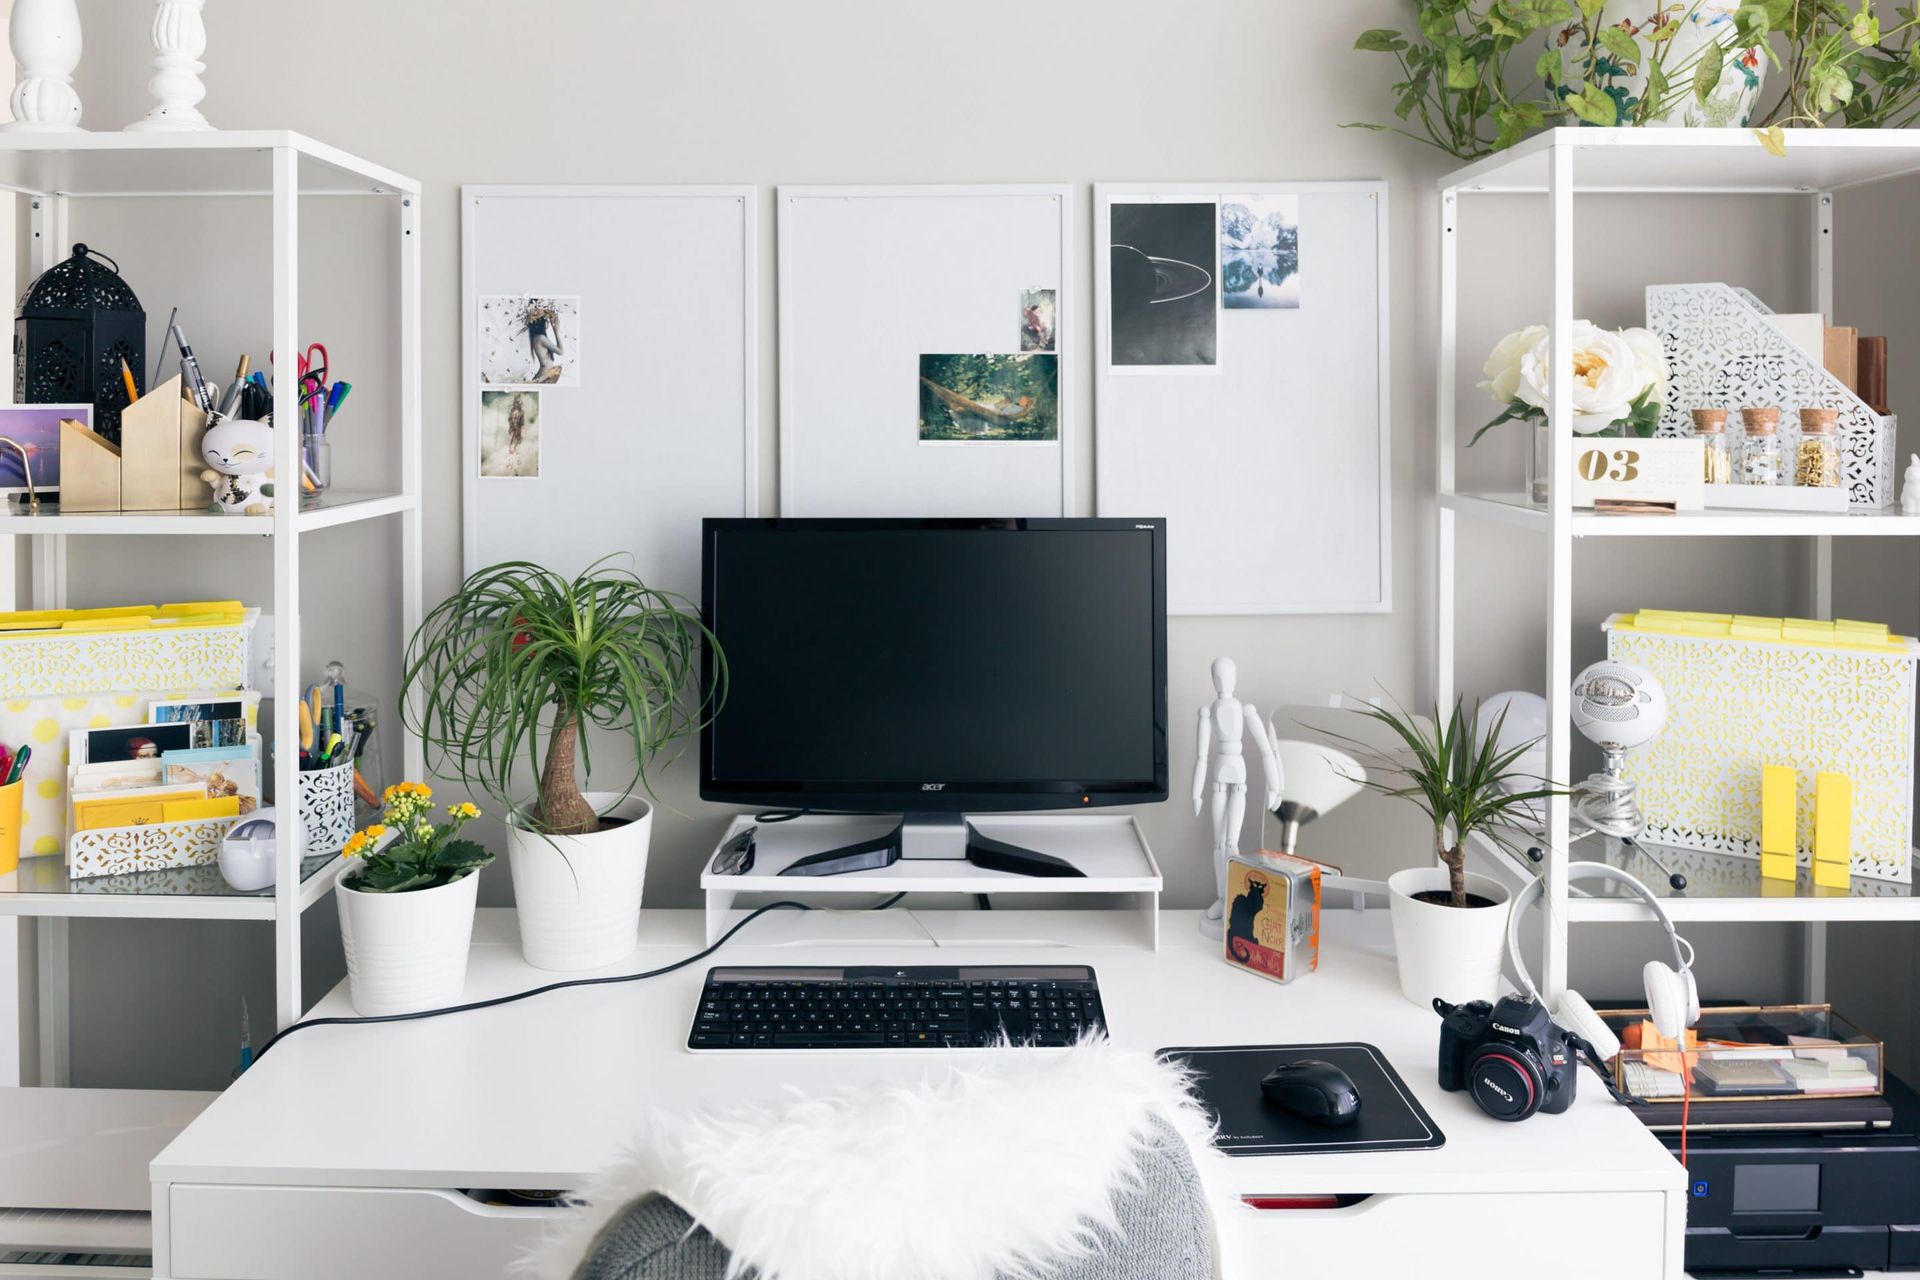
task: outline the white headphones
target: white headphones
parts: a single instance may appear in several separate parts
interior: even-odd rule
[[[1674,965],[1649,960],[1642,970],[1645,992],[1655,1028],[1666,1038],[1678,1041],[1685,1029],[1699,1021],[1700,1007],[1696,984],[1691,968],[1695,955],[1691,944],[1679,936],[1656,896],[1638,879],[1608,863],[1573,862],[1567,868],[1568,880],[1602,879],[1623,886],[1643,901],[1665,930],[1674,953]],[[1602,1061],[1611,1061],[1621,1048],[1618,1038],[1578,992],[1568,989],[1549,1010],[1556,1022],[1590,1042]],[[1520,952],[1518,937],[1520,919],[1526,908],[1544,893],[1544,880],[1536,879],[1519,892],[1512,903],[1508,924],[1508,952],[1521,988],[1536,1001],[1547,1004],[1530,976]]]

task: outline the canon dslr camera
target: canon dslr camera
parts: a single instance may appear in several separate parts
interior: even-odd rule
[[[1533,999],[1510,995],[1491,1005],[1483,1000],[1455,1006],[1436,998],[1433,1007],[1443,1018],[1439,1046],[1438,1079],[1446,1091],[1467,1091],[1487,1114],[1503,1121],[1519,1121],[1539,1111],[1556,1114],[1567,1110],[1575,1100],[1577,1056],[1568,1032],[1554,1023],[1545,1007]]]

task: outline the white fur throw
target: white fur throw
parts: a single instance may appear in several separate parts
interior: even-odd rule
[[[649,1117],[634,1153],[581,1192],[589,1203],[528,1262],[532,1275],[566,1280],[603,1227],[637,1198],[653,1191],[675,1202],[733,1252],[731,1275],[753,1268],[761,1280],[979,1280],[1045,1273],[1052,1265],[1097,1250],[1114,1229],[1113,1197],[1133,1185],[1152,1119],[1166,1120],[1200,1151],[1210,1137],[1208,1119],[1189,1095],[1185,1071],[1098,1039],[1062,1053],[1005,1054],[912,1087],[898,1086],[795,1100],[782,1109],[748,1108]]]

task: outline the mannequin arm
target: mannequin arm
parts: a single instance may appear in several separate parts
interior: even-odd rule
[[[1284,772],[1265,724],[1253,704],[1247,702],[1244,706],[1245,717],[1260,755],[1266,783],[1265,805],[1269,813],[1279,805],[1285,785]]]
[[[1212,719],[1210,706],[1203,706],[1198,712],[1197,741],[1197,752],[1192,781],[1192,800],[1196,817],[1201,813],[1212,737]]]

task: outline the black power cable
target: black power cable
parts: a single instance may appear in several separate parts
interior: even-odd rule
[[[376,1024],[418,1020],[502,1006],[561,989],[635,982],[669,974],[710,957],[745,927],[768,912],[783,909],[806,911],[817,909],[794,900],[781,900],[761,906],[736,923],[706,948],[660,968],[640,973],[562,980],[524,991],[448,1007],[385,1015],[324,1017],[297,1022],[280,1031],[267,1041],[253,1059],[255,1065],[276,1045],[295,1032],[318,1026]],[[902,891],[866,910],[884,910],[898,902],[907,895]]]

